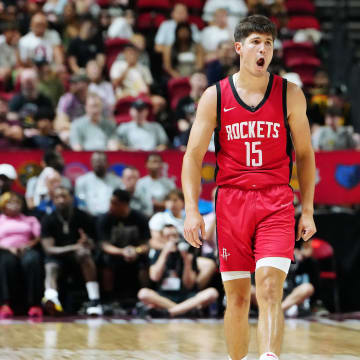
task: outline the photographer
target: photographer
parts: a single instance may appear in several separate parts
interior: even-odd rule
[[[196,263],[197,256],[196,249],[192,248],[181,238],[179,233],[174,225],[165,225],[162,230],[162,236],[163,242],[161,250],[151,249],[149,254],[150,262],[150,278],[155,284],[155,290],[144,288],[139,291],[138,298],[146,305],[145,310],[148,315],[155,317],[175,317],[189,312],[194,309],[203,308],[215,301],[218,297],[218,291],[214,288],[210,288],[197,292],[196,285],[198,275],[198,271]]]

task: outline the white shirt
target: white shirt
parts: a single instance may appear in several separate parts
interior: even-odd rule
[[[81,176],[76,179],[75,188],[75,192],[76,196],[85,201],[86,205],[86,209],[93,215],[98,215],[107,212],[109,209],[110,200],[114,189],[119,188],[123,188],[123,184],[120,178],[114,174],[109,172],[102,178],[98,177],[94,172],[89,172]]]
[[[125,96],[132,96],[136,97],[141,93],[148,93],[148,87],[153,81],[150,69],[138,63],[135,67],[131,67],[123,81],[122,86],[116,88],[116,96],[119,98]],[[120,77],[124,73],[128,67],[127,61],[117,60],[113,64],[110,71],[110,78],[113,80]]]
[[[169,224],[174,225],[180,234],[183,234],[184,228],[184,222],[185,218],[183,213],[182,218],[178,218],[173,215],[170,211],[166,211],[164,212],[160,212],[153,215],[149,222],[149,226],[150,230],[159,231],[163,229],[165,225]]]
[[[117,17],[111,24],[108,29],[107,34],[108,38],[114,38],[131,39],[133,35],[133,31],[131,27],[125,18],[121,17]]]
[[[211,52],[216,50],[220,42],[229,40],[233,40],[233,35],[231,29],[229,28],[222,29],[217,26],[207,26],[209,27],[205,27],[201,33],[201,44],[205,51],[207,52]]]
[[[6,42],[5,37],[6,36],[2,35],[0,37],[0,67],[10,68],[15,67],[17,61],[16,52],[16,48],[15,46],[11,46]]]
[[[40,58],[46,58],[48,62],[53,62],[53,47],[57,46],[61,44],[61,39],[58,33],[54,30],[46,30],[46,31],[43,37],[38,37],[32,32],[30,32],[24,36],[20,38],[19,43],[19,49],[20,59],[25,62],[29,59]]]
[[[155,44],[160,45],[164,45],[169,46],[173,44],[175,40],[175,33],[177,25],[177,23],[173,20],[169,20],[162,22],[156,34],[155,39]],[[199,31],[196,25],[195,24],[191,24],[192,35],[195,42],[199,42]]]
[[[228,19],[229,27],[233,30],[242,18],[246,16],[248,11],[248,9],[245,0],[207,0],[204,6],[203,11],[203,15],[202,17],[205,22],[210,22],[213,20],[214,14],[217,9],[226,9],[228,13]]]

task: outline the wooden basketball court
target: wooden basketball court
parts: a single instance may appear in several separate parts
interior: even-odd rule
[[[115,359],[128,360],[227,360],[223,331],[223,320],[187,320],[189,319],[148,321],[140,319],[112,319],[108,318],[88,319],[75,318],[65,321],[35,323],[28,320],[17,319],[0,321],[0,360],[7,360],[57,360],[61,359],[88,360],[111,360]],[[360,359],[360,320],[335,321],[324,319],[319,321],[307,320],[286,320],[286,326],[282,360],[296,360],[300,359],[319,360],[335,359],[340,360],[351,360]],[[256,352],[256,321],[251,321],[251,327],[250,360],[258,359]]]

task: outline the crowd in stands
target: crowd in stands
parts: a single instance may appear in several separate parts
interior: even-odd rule
[[[248,14],[263,14],[271,17],[278,27],[278,36],[274,44],[274,58],[269,70],[286,78],[302,87],[308,100],[308,112],[315,150],[360,149],[360,135],[355,133],[349,121],[349,105],[341,89],[332,88],[322,57],[322,34],[313,12],[307,15],[316,21],[309,27],[295,24],[294,17],[285,0],[239,0],[159,1],[152,2],[125,0],[1,0],[0,8],[0,150],[40,149],[44,151],[43,172],[27,181],[25,200],[11,189],[11,183],[18,176],[10,164],[0,164],[0,277],[0,317],[11,317],[18,307],[19,292],[23,292],[22,310],[33,316],[41,316],[43,311],[52,314],[75,309],[69,298],[76,298],[70,282],[84,284],[88,300],[83,311],[91,315],[113,314],[129,299],[142,302],[134,308],[138,313],[156,316],[176,316],[221,304],[223,295],[216,264],[216,243],[215,218],[211,203],[204,212],[207,232],[205,245],[200,252],[189,249],[183,239],[184,199],[172,180],[163,176],[163,162],[160,151],[170,148],[185,151],[199,99],[207,87],[237,71],[239,62],[233,46],[233,30],[238,21]],[[105,151],[151,151],[146,163],[147,176],[140,178],[139,170],[130,165],[123,170],[121,177],[109,172]],[[74,185],[63,175],[64,163],[61,150],[94,151],[91,160],[92,171],[78,178]],[[208,151],[214,151],[213,140]],[[314,292],[308,289],[307,297]]]

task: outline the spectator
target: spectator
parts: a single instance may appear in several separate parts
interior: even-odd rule
[[[162,316],[167,317],[174,317],[196,310],[203,308],[217,300],[219,294],[215,288],[208,288],[199,292],[196,287],[198,272],[196,259],[197,255],[183,239],[181,240],[180,235],[177,229],[174,225],[165,225],[162,229],[162,238],[163,240],[161,249],[151,249],[149,254],[150,260],[150,278],[155,284],[155,290],[144,288],[139,291],[138,298],[147,305],[147,313],[154,317]]]
[[[112,65],[110,71],[110,77],[115,90],[117,100],[126,96],[138,97],[141,94],[145,94],[149,93],[149,87],[152,83],[153,79],[149,68],[139,63],[139,50],[134,44],[129,44],[125,46],[123,53],[124,60],[118,59]]]
[[[219,0],[206,0],[205,4],[203,8],[203,15],[202,17],[205,22],[211,22],[214,17],[215,12],[219,9],[226,9],[228,14],[229,20],[229,26],[233,30],[240,20],[247,15],[248,10],[247,5],[245,0],[229,0],[225,1]]]
[[[104,109],[104,116],[112,116],[114,111],[115,102],[116,102],[114,91],[111,82],[105,81],[102,77],[102,70],[98,64],[95,60],[90,60],[86,66],[86,73],[88,78],[90,82],[88,88],[89,92],[97,94],[101,99],[103,103]]]
[[[63,310],[62,306],[59,300],[58,285],[59,272],[64,272],[68,275],[76,275],[80,266],[82,274],[85,280],[88,297],[90,301],[86,311],[88,315],[102,315],[102,307],[100,303],[100,296],[99,285],[97,281],[97,270],[91,252],[94,248],[95,231],[94,226],[94,222],[91,216],[73,206],[73,199],[69,189],[59,186],[54,190],[54,197],[55,211],[51,214],[47,215],[43,218],[41,240],[45,253],[45,286],[44,303],[47,310],[52,313]]]
[[[0,149],[7,150],[21,147],[21,142],[23,139],[23,131],[21,123],[17,117],[15,119],[11,119],[11,114],[9,115],[8,101],[4,98],[0,96]]]
[[[47,168],[51,168],[56,171],[60,174],[62,174],[65,166],[63,157],[58,151],[54,150],[46,150],[40,165],[44,168],[43,169],[39,176],[34,176],[30,178],[27,182],[26,187],[26,192],[25,196],[28,208],[32,209],[39,204],[42,199],[47,196],[47,189],[46,185],[45,180],[49,171]],[[72,185],[70,181],[67,177],[63,176],[61,178],[61,184],[66,187],[70,189]]]
[[[207,76],[209,85],[212,85],[218,81],[236,72],[236,68],[235,64],[237,60],[233,42],[229,41],[223,41],[218,44],[217,51],[217,59],[207,64],[206,69]]]
[[[25,147],[37,149],[48,150],[54,149],[58,151],[64,150],[65,146],[56,133],[54,132],[53,123],[55,116],[54,112],[51,108],[47,109],[44,108],[37,111],[34,117],[35,123],[35,128],[30,132],[25,133],[26,136],[23,144]]]
[[[176,188],[174,181],[163,175],[165,165],[160,154],[150,154],[147,158],[145,165],[149,175],[143,177],[138,181],[136,186],[135,195],[141,198],[146,202],[147,206],[145,213],[148,217],[152,216],[154,212],[165,210],[165,198],[170,191]]]
[[[102,152],[94,152],[91,157],[91,163],[93,171],[87,173],[77,178],[75,186],[75,195],[85,202],[86,206],[86,210],[95,216],[102,214],[108,211],[112,194],[116,188],[122,188],[123,184],[120,177],[111,172],[108,172],[108,168],[107,155]]]
[[[76,13],[76,7],[74,1],[67,1],[64,7],[63,13],[61,17],[62,34],[62,38],[65,49],[67,49],[69,45],[70,41],[78,37],[80,27],[80,23],[79,18]]]
[[[165,47],[170,47],[175,41],[175,36],[176,28],[179,23],[188,22],[188,10],[186,5],[179,3],[175,4],[171,13],[171,20],[169,20],[162,22],[156,34],[155,39],[155,51],[162,53]],[[196,25],[191,24],[192,37],[195,42],[199,42],[199,31]]]
[[[191,90],[189,95],[179,100],[176,109],[175,115],[177,122],[177,126],[180,132],[180,134],[175,138],[174,145],[181,148],[183,151],[186,147],[190,133],[191,127],[195,117],[197,105],[199,101],[201,96],[207,87],[208,86],[206,75],[202,72],[198,71],[198,72],[193,73],[190,79]]]
[[[159,151],[167,149],[168,140],[167,136],[161,125],[156,122],[150,122],[147,120],[149,113],[149,104],[141,99],[137,99],[132,104],[130,109],[131,121],[126,123],[120,124],[116,132],[119,138],[119,147],[123,150],[137,150],[152,151],[157,150]]]
[[[45,58],[34,59],[34,62],[37,68],[39,76],[39,81],[38,86],[39,92],[48,97],[51,101],[53,107],[57,106],[60,98],[64,93],[64,87],[63,83],[59,77],[52,69],[50,65]]]
[[[18,64],[19,60],[18,47],[18,43],[20,34],[15,24],[11,22],[4,22],[1,27],[2,27],[2,34],[3,34],[0,38],[0,79],[3,83],[4,88],[11,88],[12,77],[12,72]]]
[[[1,195],[7,192],[11,191],[12,186],[14,182],[17,178],[17,173],[15,169],[12,165],[4,163],[0,165],[0,195]]]
[[[48,22],[45,14],[40,12],[32,16],[31,21],[31,31],[20,39],[19,44],[20,59],[24,66],[30,66],[34,58],[45,58],[49,63],[62,64],[64,63],[64,55],[59,34],[54,30],[48,30]]]
[[[70,78],[70,87],[69,92],[65,93],[60,99],[58,103],[55,125],[54,123],[55,129],[60,137],[65,143],[69,143],[69,135],[70,125],[72,121],[76,118],[83,116],[85,113],[85,104],[87,95],[87,91],[89,79],[83,75],[72,75]]]
[[[109,10],[112,19],[111,24],[108,29],[107,34],[107,38],[116,38],[131,39],[134,34],[133,29],[135,22],[135,18],[133,10],[129,9],[125,10],[124,14],[119,14],[118,8],[113,8]]]
[[[68,62],[71,72],[76,73],[82,73],[85,71],[86,65],[90,60],[95,60],[101,69],[103,69],[105,63],[104,46],[101,34],[97,34],[97,26],[91,17],[86,17],[82,19],[78,37],[70,41],[68,49]]]
[[[124,190],[128,191],[131,196],[130,205],[131,209],[136,210],[144,214],[146,214],[147,205],[143,198],[139,196],[135,193],[137,181],[139,180],[140,176],[139,170],[133,166],[128,166],[123,169],[121,179],[123,184]]]
[[[216,51],[220,42],[225,41],[233,41],[233,30],[229,27],[228,23],[228,19],[227,10],[223,8],[218,8],[214,13],[214,17],[212,23],[208,26],[203,29],[201,33],[201,44],[206,53],[206,61],[213,60],[216,56]]]
[[[86,102],[86,114],[79,118],[75,119],[71,125],[70,134],[70,142],[71,148],[75,151],[95,151],[115,150],[117,147],[116,133],[115,135],[116,125],[112,120],[108,119],[103,116],[102,102],[100,96],[89,92]]]
[[[25,285],[24,298],[23,302],[29,307],[28,314],[31,317],[42,317],[41,303],[42,281],[42,263],[40,255],[34,248],[39,241],[40,233],[40,225],[37,219],[31,216],[26,216],[22,213],[23,207],[23,202],[21,197],[15,193],[11,192],[7,192],[2,195],[0,199],[0,206],[3,213],[0,216],[0,280],[1,284],[0,293],[0,317],[11,317],[13,314],[10,304],[14,297],[16,287],[20,284]],[[20,274],[24,278],[25,284],[21,282]]]
[[[192,36],[191,28],[188,23],[182,22],[184,23],[178,23],[175,32],[175,40],[173,44],[168,46],[165,46],[163,50],[163,65],[164,69],[168,75],[174,78],[179,77],[186,77],[191,75],[196,70],[202,70],[204,63],[203,54],[203,50],[201,46],[195,42]]]
[[[38,89],[39,79],[36,70],[32,69],[24,69],[21,73],[20,77],[21,89],[20,93],[15,94],[12,98],[9,103],[9,108],[11,119],[20,119],[22,122],[24,127],[32,128],[35,125],[34,118],[35,113],[41,108],[51,108],[52,104],[50,99],[39,92]]]
[[[325,126],[317,128],[317,129],[312,135],[312,139],[314,150],[323,150],[328,151],[339,150],[343,150],[355,148],[357,144],[354,135],[353,128],[349,126],[343,126],[343,116],[340,108],[335,107],[328,107],[325,117]]]
[[[103,253],[102,258],[104,269],[103,273],[104,277],[103,286],[108,298],[112,297],[115,283],[120,285],[120,291],[123,295],[122,298],[129,297],[134,299],[139,288],[146,286],[148,278],[147,256],[150,233],[146,217],[139,212],[130,208],[130,195],[127,191],[116,189],[113,193],[110,204],[110,209],[107,213],[99,217],[97,224],[98,235],[101,245]],[[117,278],[115,282],[113,277]]]

